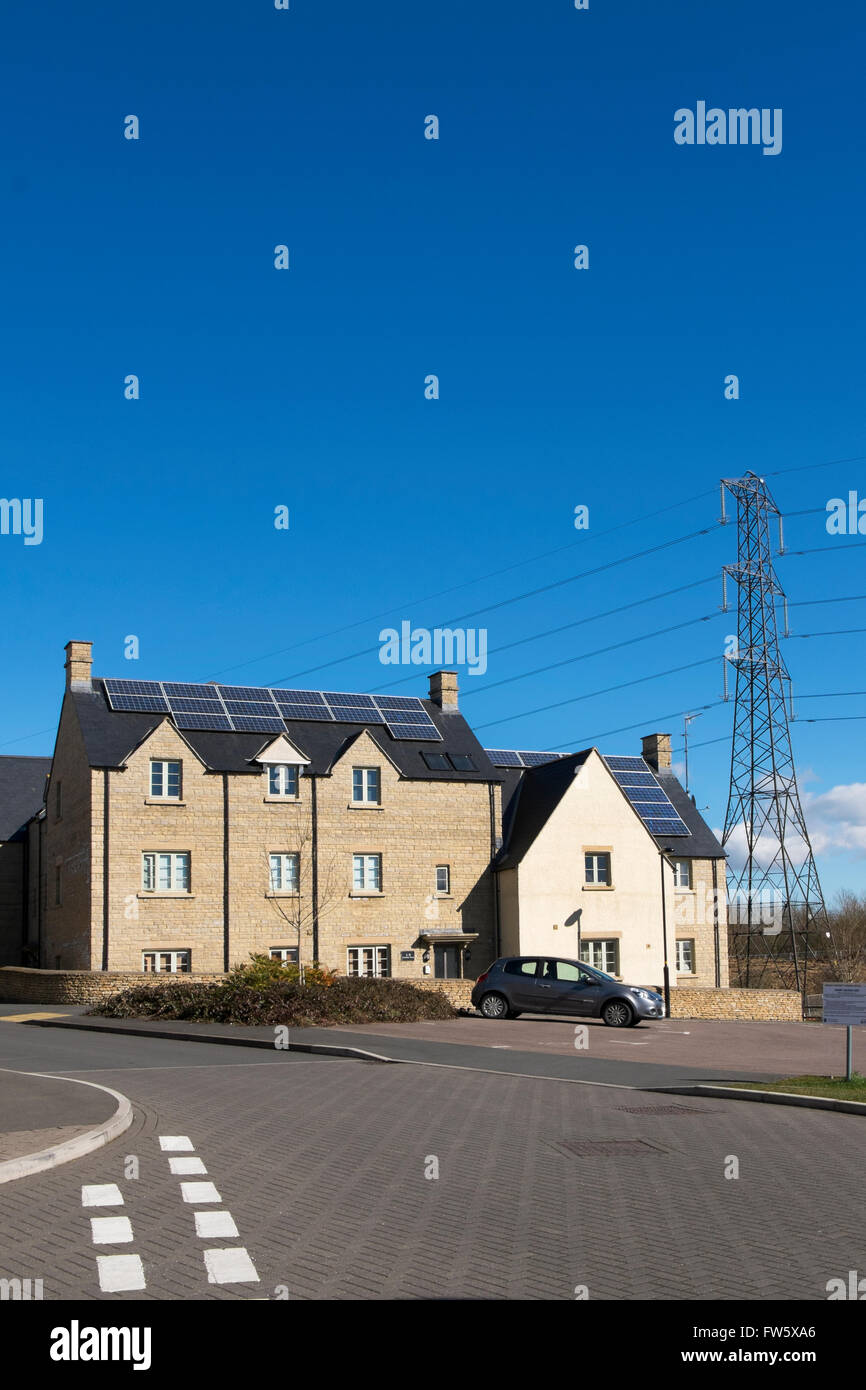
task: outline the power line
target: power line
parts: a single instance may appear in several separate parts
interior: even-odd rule
[[[577,702],[630,687],[669,675],[675,674],[724,659],[719,654],[678,667],[632,680],[600,690],[573,697],[531,710],[512,715],[480,725],[474,725],[475,731],[496,726],[504,723],[561,708]]]
[[[627,521],[584,536],[579,540],[527,558],[510,565],[425,596],[395,605],[375,615],[314,636],[268,654],[225,668],[214,674],[219,675],[288,653],[319,640],[335,636],[379,620],[401,610],[439,598],[524,567],[602,538],[618,531],[654,518],[679,508],[715,495],[714,487],[692,497],[674,503],[650,513],[644,513]]]
[[[712,613],[698,618],[682,622],[588,652],[584,652],[557,662],[490,683],[480,687],[473,687],[464,692],[464,696],[480,694],[501,686],[539,674],[543,674],[556,669],[603,654],[668,634],[699,623],[710,621],[718,617],[719,613]]]
[[[442,625],[446,627],[483,613],[495,611],[517,602],[564,586],[673,547],[720,529],[721,523],[717,522],[710,526],[688,534],[579,573],[481,608],[446,619]],[[276,684],[310,674],[324,667],[318,666],[283,677]],[[393,688],[415,678],[411,675],[374,689],[375,693]],[[354,653],[353,657],[367,655],[373,649],[367,648],[362,651]],[[354,658],[346,657],[325,665],[332,665]]]

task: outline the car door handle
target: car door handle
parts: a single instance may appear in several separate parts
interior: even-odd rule
[[[541,987],[541,988],[550,989],[553,987],[550,983],[539,982]]]

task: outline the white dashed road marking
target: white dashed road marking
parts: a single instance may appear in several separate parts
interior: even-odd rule
[[[92,1239],[94,1244],[114,1244],[127,1243],[133,1241],[133,1233],[130,1220],[125,1217],[110,1217],[106,1218],[91,1218]]]
[[[259,1277],[245,1247],[237,1248],[221,1248],[205,1250],[204,1257],[209,1282],[219,1284],[247,1282],[259,1282]]]
[[[212,1284],[224,1284],[261,1282],[246,1247],[219,1247],[203,1251],[208,1280]],[[200,1239],[237,1238],[239,1233],[231,1213],[227,1211],[195,1211],[195,1233]],[[220,1203],[222,1199],[213,1182],[181,1182],[180,1187],[183,1202],[190,1204]],[[169,1168],[173,1175],[208,1172],[202,1160],[196,1158],[169,1158]],[[188,1136],[162,1136],[158,1139],[163,1152],[195,1149]]]
[[[186,1182],[181,1184],[181,1190],[183,1201],[190,1204],[203,1203],[220,1203],[222,1199],[214,1184],[210,1182]]]
[[[97,1256],[100,1289],[104,1292],[118,1292],[144,1289],[146,1284],[142,1262],[139,1256],[134,1255]]]
[[[82,1186],[82,1205],[86,1207],[113,1206],[125,1204],[117,1184],[105,1184],[103,1185],[92,1185]]]
[[[196,1233],[199,1237],[206,1238],[238,1237],[239,1233],[233,1218],[229,1212],[198,1211],[194,1212]]]
[[[202,1160],[197,1157],[183,1157],[179,1158],[169,1158],[170,1171],[172,1175],[179,1175],[206,1174],[207,1170]]]
[[[194,1151],[194,1147],[190,1139],[186,1136],[160,1136],[159,1141],[160,1147],[163,1152],[190,1152]]]

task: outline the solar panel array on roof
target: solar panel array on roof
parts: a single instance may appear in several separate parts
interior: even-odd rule
[[[605,763],[651,834],[658,836],[688,836],[690,832],[643,758],[637,757],[613,756],[604,758]]]
[[[568,755],[556,753],[510,750],[491,750],[486,750],[488,757],[494,766],[518,768],[538,766],[558,759]]]
[[[364,694],[292,690],[208,684],[144,681],[108,678],[103,682],[110,706],[113,710],[170,714],[179,728],[246,732],[279,733],[287,731],[285,721],[302,720],[384,725],[396,740],[441,741],[441,735],[418,697],[376,697]]]

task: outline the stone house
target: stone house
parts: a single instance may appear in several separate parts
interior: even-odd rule
[[[66,683],[53,760],[37,759],[40,783],[51,768],[45,801],[21,773],[24,812],[39,810],[26,829],[27,893],[21,863],[19,919],[0,955],[0,965],[29,962],[50,969],[212,974],[260,952],[288,961],[320,961],[342,973],[436,979],[475,978],[497,955],[541,952],[581,958],[637,982],[661,982],[664,903],[673,984],[727,985],[723,852],[671,770],[670,741],[664,734],[643,739],[643,758],[604,758],[595,748],[569,755],[485,751],[459,711],[456,674],[442,670],[430,675],[428,699],[94,678],[90,642],[67,643]],[[634,764],[668,819],[648,826],[612,766]]]

